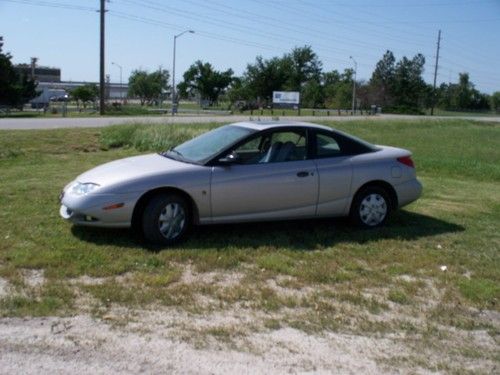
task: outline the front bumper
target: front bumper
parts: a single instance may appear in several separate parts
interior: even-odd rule
[[[82,196],[78,196],[63,192],[60,197],[61,207],[60,205],[59,213],[62,218],[76,225],[92,226],[97,227],[108,227],[123,228],[130,227],[134,207],[139,197],[139,194],[90,194]],[[124,204],[116,209],[103,209],[106,207],[118,204]]]
[[[131,221],[103,221],[103,220],[93,216],[74,211],[62,204],[59,211],[61,217],[66,220],[76,225],[98,227],[121,228],[127,228],[131,226]]]

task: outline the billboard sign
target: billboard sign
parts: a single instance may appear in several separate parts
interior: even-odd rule
[[[287,91],[273,91],[273,104],[277,104],[298,105],[300,100],[300,94],[299,92]]]

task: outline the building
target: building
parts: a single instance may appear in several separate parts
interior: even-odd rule
[[[41,66],[33,69],[30,65],[26,64],[19,64],[14,66],[15,71],[21,76],[27,75],[25,76],[31,77],[40,82],[61,82],[61,71],[59,68],[45,67]]]
[[[30,64],[20,64],[14,65],[14,70],[21,76],[27,76],[39,82],[61,82],[61,69],[52,67],[42,66],[37,66],[36,64],[38,60],[37,58],[33,57]]]
[[[39,81],[37,87],[39,90],[54,89],[62,89],[69,93],[77,87],[83,86],[87,84],[94,84],[99,87],[99,82],[70,81],[52,82],[43,82]],[[113,83],[109,82],[110,83],[106,83],[106,99],[114,101],[128,98],[127,97],[128,89],[128,84]]]
[[[72,90],[78,87],[88,84],[94,84],[99,86],[99,82],[65,81],[61,81],[61,69],[57,68],[37,65],[38,58],[33,57],[30,64],[20,64],[14,65],[14,68],[19,75],[25,75],[38,82],[37,89],[42,92],[40,96],[32,100],[32,104],[37,102],[37,106],[48,104],[47,99],[50,95],[58,97],[56,99],[68,97]],[[111,83],[108,78],[106,82],[106,100],[116,101],[126,99],[128,92],[128,83],[121,84],[119,83]],[[47,93],[51,93],[49,96]]]

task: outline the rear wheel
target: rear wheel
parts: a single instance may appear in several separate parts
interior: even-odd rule
[[[189,228],[190,224],[190,210],[187,201],[182,197],[176,194],[161,194],[153,197],[147,204],[143,212],[142,221],[142,227],[144,236],[146,240],[152,243],[160,245],[172,245],[184,239]]]
[[[385,189],[378,186],[368,186],[357,193],[353,201],[350,212],[351,220],[358,226],[366,228],[373,228],[383,225],[386,221],[391,210],[389,195]]]

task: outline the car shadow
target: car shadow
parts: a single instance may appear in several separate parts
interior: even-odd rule
[[[462,226],[429,216],[406,211],[396,211],[384,227],[368,230],[356,228],[350,225],[346,219],[318,219],[217,225],[199,226],[192,229],[188,240],[178,245],[176,249],[203,249],[231,247],[246,247],[255,248],[263,246],[272,247],[285,247],[291,250],[306,251],[333,246],[338,243],[351,243],[362,244],[383,239],[417,240],[417,239],[446,233],[460,232],[466,229]],[[99,245],[112,245],[126,247],[141,247],[148,250],[157,251],[162,249],[155,246],[148,245],[139,235],[131,230],[94,228],[72,226],[72,233],[81,240]]]

